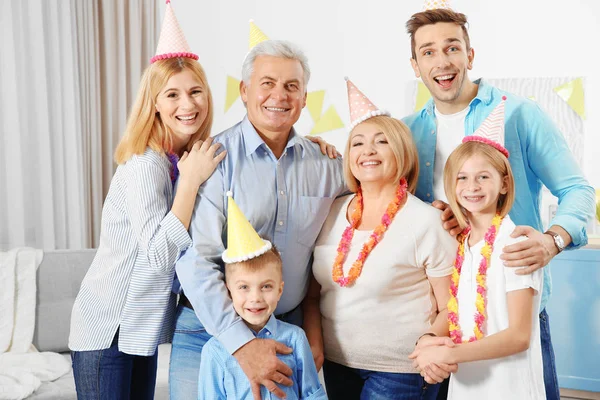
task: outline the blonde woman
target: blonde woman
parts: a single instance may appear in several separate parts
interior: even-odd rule
[[[157,345],[171,340],[176,300],[172,290],[175,260],[191,243],[188,228],[199,187],[213,172],[226,153],[216,154],[218,147],[209,137],[213,118],[213,102],[205,74],[195,54],[177,49],[156,55],[143,75],[135,102],[129,117],[124,135],[115,152],[115,160],[119,165],[112,180],[103,208],[100,241],[97,253],[83,281],[73,308],[69,346],[71,350],[78,399],[127,399],[132,398],[153,399],[156,379]],[[172,13],[168,4],[166,13]]]
[[[440,222],[440,212],[413,196],[419,173],[417,151],[409,130],[403,123],[377,108],[349,82],[349,97],[351,108],[351,130],[343,159],[345,180],[353,195],[336,199],[316,243],[312,268],[313,277],[304,306],[304,326],[318,368],[323,364],[326,388],[329,399],[436,399],[439,385],[428,385],[408,358],[418,341],[426,341],[433,336],[447,336],[446,308],[452,266],[457,243],[443,228]]]

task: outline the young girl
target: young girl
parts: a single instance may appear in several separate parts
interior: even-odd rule
[[[543,274],[541,269],[529,275],[516,275],[514,268],[505,268],[500,258],[503,247],[524,239],[509,237],[515,227],[508,214],[515,197],[513,176],[508,159],[509,153],[503,146],[503,101],[473,136],[468,136],[449,157],[444,172],[444,186],[449,203],[463,231],[458,237],[459,245],[453,271],[448,308],[449,330],[453,345],[428,347],[415,352],[418,368],[426,375],[433,364],[460,364],[457,372],[452,374],[447,399],[545,399],[539,326],[538,320]]]
[[[157,345],[171,340],[176,296],[171,292],[175,263],[181,252],[191,244],[188,228],[199,187],[212,173],[226,152],[215,155],[219,145],[212,145],[209,138],[212,121],[213,103],[205,74],[195,55],[186,49],[160,37],[158,53],[144,73],[123,137],[115,152],[115,160],[119,165],[114,175],[104,203],[99,246],[95,257],[83,281],[72,312],[69,346],[71,350],[78,399],[106,398],[117,399],[153,399],[156,376]],[[163,28],[179,29],[168,4]],[[173,186],[179,175],[176,194]]]

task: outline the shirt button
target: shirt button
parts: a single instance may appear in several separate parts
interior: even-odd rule
[[[435,130],[432,130],[431,133],[432,135],[435,134]]]
[[[284,222],[280,220],[278,223],[281,227],[284,223]]]
[[[431,196],[430,193],[427,193],[426,196],[429,197]]]
[[[426,165],[428,167],[432,164],[429,162],[427,162]]]
[[[280,193],[280,195],[284,195],[286,193],[282,190],[278,193]]]
[[[268,331],[264,333],[268,336],[270,335],[270,332],[269,333]]]

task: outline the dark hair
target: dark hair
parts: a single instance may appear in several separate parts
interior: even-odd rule
[[[462,28],[467,50],[470,50],[470,40],[466,25],[468,24],[466,15],[447,9],[436,9],[434,10],[428,10],[414,14],[406,23],[406,29],[411,38],[411,50],[412,58],[416,60],[416,46],[414,37],[417,30],[424,26],[439,23],[454,23]]]

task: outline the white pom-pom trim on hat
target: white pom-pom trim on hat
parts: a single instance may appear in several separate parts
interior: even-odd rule
[[[246,261],[250,259],[255,258],[263,254],[264,254],[272,248],[272,242],[262,239],[264,243],[263,247],[256,251],[239,257],[231,258],[227,256],[227,249],[222,254],[222,259],[224,263],[234,263]]]
[[[357,125],[373,117],[378,116],[391,116],[391,115],[388,111],[384,110],[377,110],[375,111],[370,111],[366,113],[366,114],[352,122],[348,128],[348,131],[352,131]]]

